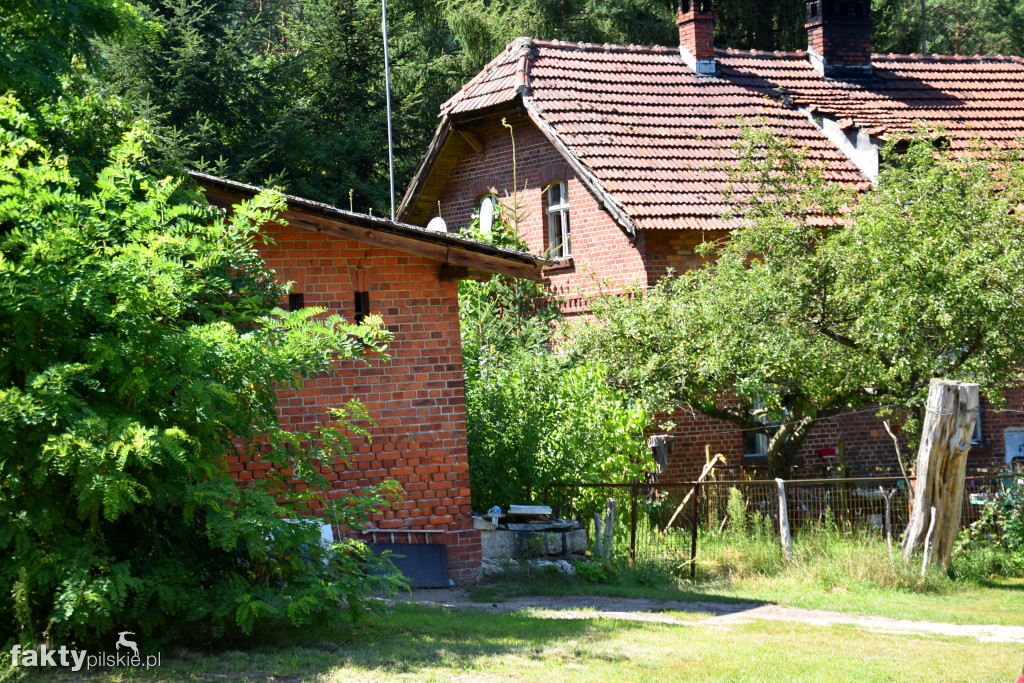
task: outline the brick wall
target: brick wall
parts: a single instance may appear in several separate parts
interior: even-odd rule
[[[832,0],[808,0],[808,47],[826,60],[827,65],[842,67],[866,67],[871,65],[872,22],[871,17],[871,4],[869,0],[853,0],[837,3]]]
[[[875,409],[868,407],[822,420],[814,427],[797,456],[796,468],[798,475],[817,476],[826,468],[838,467],[838,459],[818,455],[819,450],[837,448],[840,441],[845,443],[847,464],[852,476],[899,472],[894,445]],[[723,453],[730,468],[764,469],[764,460],[743,459],[743,442],[741,432],[730,424],[687,410],[681,410],[668,417],[676,424],[671,434],[676,437],[669,460],[669,470],[663,475],[662,480],[691,480],[698,476],[705,462],[705,445],[710,445],[713,453]],[[1004,431],[1008,429],[1024,429],[1024,413],[1018,408],[1024,404],[1024,388],[1006,392],[1006,409],[995,410],[988,401],[982,400],[982,442],[973,446],[968,457],[968,470],[999,468],[1004,461]],[[901,438],[901,448],[907,453],[906,441]]]
[[[327,420],[327,409],[354,397],[362,400],[376,424],[371,429],[372,443],[357,439],[348,467],[338,466],[326,474],[337,494],[395,479],[406,489],[404,500],[374,517],[371,525],[383,529],[439,529],[447,549],[450,577],[460,584],[476,582],[480,571],[480,532],[472,531],[461,349],[456,282],[440,282],[438,261],[305,230],[272,225],[264,230],[277,243],[260,247],[266,260],[284,279],[298,283],[293,291],[303,293],[305,306],[321,306],[350,320],[354,319],[354,291],[370,291],[370,312],[381,314],[394,339],[389,348],[390,362],[366,366],[347,361],[337,374],[321,375],[299,391],[280,392],[279,411],[285,424],[300,430],[312,430]],[[263,477],[267,463],[245,462],[243,456],[228,465],[239,479]]]
[[[723,231],[678,230],[644,230],[647,255],[646,264],[647,279],[652,285],[665,276],[670,268],[677,274],[702,265],[705,259],[696,252],[699,245],[706,241],[718,241],[727,237],[728,233]]]
[[[576,177],[568,163],[526,116],[508,113],[505,117],[514,130],[520,202],[528,209],[519,231],[533,253],[544,253],[549,246],[545,219],[543,189],[553,181],[568,180],[570,207],[570,230],[573,258],[562,266],[546,270],[546,284],[553,293],[565,298],[567,312],[586,308],[586,298],[602,289],[597,278],[606,279],[613,283],[613,289],[638,281],[647,286],[644,264],[644,237],[632,238],[610,218],[591,193]],[[469,225],[482,197],[490,193],[496,194],[500,202],[510,205],[513,191],[512,141],[508,130],[501,125],[501,115],[473,123],[469,129],[484,146],[481,154],[467,146],[449,176],[447,185],[440,197],[441,211],[450,231],[457,232]]]

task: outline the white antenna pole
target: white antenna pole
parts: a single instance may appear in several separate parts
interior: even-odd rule
[[[386,4],[386,0],[382,0],[382,20],[384,49],[386,93],[388,128],[388,146],[389,168],[390,194],[391,221],[395,221],[395,203],[394,180],[393,155],[392,128],[390,85],[389,71],[388,48]]]

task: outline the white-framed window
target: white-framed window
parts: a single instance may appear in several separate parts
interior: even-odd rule
[[[569,212],[570,208],[567,182],[559,181],[551,184],[547,189],[545,207],[548,230],[548,254],[551,258],[560,259],[571,258],[570,224]]]

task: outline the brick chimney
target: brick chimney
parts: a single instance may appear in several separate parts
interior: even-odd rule
[[[705,74],[712,74],[716,72],[716,66],[713,36],[714,26],[711,0],[679,0],[677,21],[680,35],[680,51],[683,61],[698,73]]]
[[[872,77],[871,56],[872,22],[870,0],[807,0],[808,21],[806,25],[808,33],[808,52],[811,63],[824,77],[837,79],[861,79]]]

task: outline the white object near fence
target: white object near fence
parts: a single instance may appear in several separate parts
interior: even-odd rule
[[[605,521],[604,540],[602,548],[605,559],[610,559],[613,540],[614,525],[616,512],[616,501],[610,497],[607,501],[607,508]]]
[[[791,559],[792,551],[792,543],[788,515],[788,508],[786,499],[785,482],[780,478],[775,478],[778,491],[779,517],[780,534],[785,558],[787,562]]]

